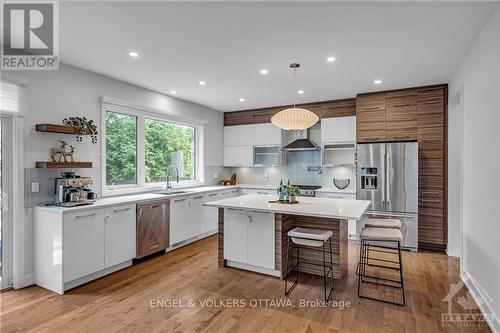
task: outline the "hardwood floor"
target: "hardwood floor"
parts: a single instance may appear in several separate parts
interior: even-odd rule
[[[266,307],[263,300],[284,301],[282,281],[276,278],[229,268],[219,268],[217,262],[217,238],[213,236],[173,252],[155,257],[116,273],[72,290],[61,296],[36,286],[18,290],[7,291],[1,294],[0,317],[2,332],[24,331],[41,332],[133,332],[382,332],[491,332],[487,326],[463,328],[442,326],[441,315],[448,312],[448,303],[443,301],[449,291],[450,284],[459,282],[459,260],[437,253],[404,253],[407,306],[401,307],[357,297],[355,268],[357,263],[357,245],[349,241],[349,268],[347,276],[337,284],[331,300],[351,302],[350,307],[336,308],[300,307],[300,300],[322,300],[322,278],[303,274],[299,284],[288,299],[296,307]],[[236,300],[235,307],[202,307],[199,302],[206,299],[224,301]],[[465,286],[455,297],[452,307],[452,313],[469,313],[455,301],[465,294]],[[160,306],[159,300],[179,300],[183,306]],[[370,288],[376,292],[392,298],[391,291]],[[251,299],[262,299],[261,306],[252,307]],[[237,307],[241,298],[246,303],[246,307]],[[188,306],[189,299],[194,302],[194,307]]]

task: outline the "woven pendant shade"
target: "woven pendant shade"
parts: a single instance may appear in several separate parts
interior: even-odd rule
[[[313,126],[319,121],[319,117],[314,113],[306,109],[300,108],[289,108],[279,112],[272,117],[271,120],[272,123],[279,128],[286,130],[303,130],[309,128]]]

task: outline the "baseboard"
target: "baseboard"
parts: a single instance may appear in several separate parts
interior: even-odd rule
[[[229,260],[226,260],[227,267],[231,267],[255,272],[262,274],[269,275],[281,278],[281,272],[277,270],[260,267],[248,264],[241,263]]]
[[[461,279],[464,283],[468,289],[470,294],[478,306],[483,315],[490,314],[493,318],[488,324],[491,330],[495,333],[500,333],[500,322],[498,317],[495,313],[491,304],[493,300],[485,291],[473,277],[469,274],[465,268],[461,267],[460,273]]]
[[[218,233],[218,229],[214,229],[207,232],[189,239],[176,243],[167,248],[165,251],[168,252],[175,250],[179,248],[190,244],[207,237],[214,235]]]

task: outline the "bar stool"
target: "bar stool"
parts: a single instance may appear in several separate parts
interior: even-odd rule
[[[287,233],[288,241],[287,257],[285,267],[285,278],[284,287],[286,296],[289,295],[298,283],[299,275],[299,263],[305,263],[323,267],[324,293],[325,301],[328,301],[334,288],[333,267],[332,242],[331,238],[333,233],[329,230],[298,227],[291,230]],[[300,248],[309,248],[317,248],[322,247],[323,257],[323,264],[309,261],[300,261]],[[292,285],[289,289],[287,288],[289,271],[296,269],[296,278]],[[297,262],[291,267],[289,267],[291,261],[290,259],[293,247],[297,248]],[[329,241],[330,251],[330,261],[327,266],[326,258],[325,245]],[[331,275],[332,286],[327,295],[327,280],[330,273]]]
[[[402,224],[399,219],[387,218],[370,218],[366,220],[364,227],[367,228],[390,228],[397,229],[401,230]],[[368,244],[366,249],[367,253],[367,257],[370,258],[369,252],[372,251],[382,253],[391,253],[393,252],[384,250],[388,246],[377,246],[374,244]],[[367,262],[367,265],[381,267],[381,266],[374,264]],[[377,260],[380,261],[386,261],[384,260]],[[392,260],[388,262],[393,262]],[[357,271],[358,274],[358,268]]]
[[[403,276],[403,267],[401,253],[401,247],[402,235],[400,230],[393,228],[380,228],[364,227],[360,236],[360,257],[358,267],[358,297],[371,299],[402,306],[405,306],[405,298]],[[402,290],[402,302],[393,302],[378,298],[362,295],[361,290],[362,283],[370,283],[390,287],[397,288]],[[376,266],[381,268],[399,271],[399,280],[391,279],[367,274],[366,269],[367,266]],[[370,246],[382,246],[393,251],[383,251],[397,256],[398,261],[370,257],[368,250]],[[396,264],[396,266],[392,265],[382,265],[368,264],[370,260]],[[382,245],[385,244],[394,244],[395,247],[387,247]]]

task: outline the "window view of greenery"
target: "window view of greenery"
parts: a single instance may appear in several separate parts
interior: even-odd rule
[[[190,126],[184,126],[157,120],[145,119],[145,144],[146,148],[145,159],[146,168],[145,173],[145,179],[146,183],[150,183],[165,182],[167,169],[171,165],[170,176],[176,176],[174,166],[178,168],[180,180],[191,180],[196,179],[195,170],[195,128]]]
[[[106,182],[108,186],[118,185],[137,184],[137,148],[137,117],[108,111],[106,114]]]

